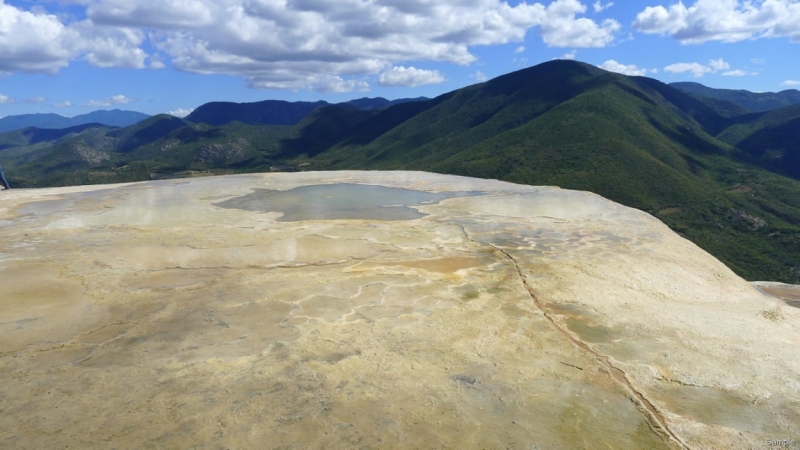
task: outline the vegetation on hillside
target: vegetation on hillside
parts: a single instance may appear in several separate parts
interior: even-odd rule
[[[793,89],[789,89],[779,92],[752,92],[745,90],[740,90],[720,89],[710,88],[699,83],[691,82],[679,82],[677,83],[671,83],[670,86],[703,99],[719,100],[735,104],[748,110],[748,112],[764,112],[783,107],[793,105],[800,104],[800,91]]]
[[[800,283],[800,172],[797,165],[800,106],[785,107],[766,113],[746,114],[724,100],[701,99],[649,78],[624,76],[572,61],[553,61],[424,101],[398,104],[381,110],[363,110],[349,104],[316,108],[295,125],[255,125],[235,122],[213,125],[161,115],[124,129],[90,129],[55,140],[49,146],[29,145],[0,150],[0,158],[12,185],[23,187],[140,180],[189,170],[219,173],[266,171],[281,164],[299,169],[398,169],[421,170],[591,191],[652,214],[723,261],[745,278]]]

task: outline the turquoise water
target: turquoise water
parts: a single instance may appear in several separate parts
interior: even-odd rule
[[[214,204],[218,207],[251,211],[270,212],[281,212],[285,214],[277,221],[288,222],[310,220],[330,220],[343,219],[393,221],[418,219],[426,215],[411,207],[435,203],[450,198],[483,195],[478,191],[462,192],[446,192],[436,193],[381,186],[346,183],[304,186],[285,191],[280,191],[265,189],[255,189],[253,193]]]

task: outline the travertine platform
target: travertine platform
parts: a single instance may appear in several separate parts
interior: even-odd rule
[[[116,185],[0,192],[0,448],[311,448],[716,449],[774,448],[772,440],[800,441],[800,309],[759,292],[725,266],[648,215],[588,193],[414,172],[330,172],[250,175]]]

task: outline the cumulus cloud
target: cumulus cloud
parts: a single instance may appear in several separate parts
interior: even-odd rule
[[[22,101],[25,103],[30,104],[37,104],[45,102],[47,100],[45,97],[41,96],[37,96],[37,97],[28,98]]]
[[[158,0],[61,0],[86,10],[80,21],[48,14],[41,5],[28,12],[0,1],[0,72],[28,71],[54,73],[79,58],[96,67],[162,68],[169,65],[183,71],[205,74],[228,74],[243,77],[250,87],[268,89],[308,89],[333,92],[363,91],[369,89],[366,76],[390,80],[395,67],[407,66],[410,61],[430,61],[469,65],[478,60],[471,48],[523,42],[527,34],[537,28],[545,44],[551,47],[604,47],[613,41],[621,24],[610,19],[600,22],[584,17],[588,8],[578,0],[525,0],[514,5],[502,0],[477,0],[469,2],[454,2],[446,0]],[[596,7],[607,8],[610,4],[597,3]],[[150,48],[157,50],[155,55],[147,54]]]
[[[709,62],[709,66],[715,71],[724,70],[731,68],[730,67],[729,63],[728,63],[721,58],[717,60],[712,60]]]
[[[514,52],[515,53],[517,54],[522,53],[525,51],[525,47],[524,46],[520,46],[516,48]]]
[[[703,76],[706,74],[713,72],[713,68],[694,62],[692,63],[678,63],[669,65],[664,68],[665,71],[670,73],[677,74],[688,72],[692,72],[693,76],[698,78]]]
[[[15,101],[15,99],[14,99],[2,94],[0,94],[0,105],[4,104],[8,104],[16,102]]]
[[[310,89],[320,91],[343,92],[368,89],[368,83],[359,77],[376,74],[381,85],[429,80],[423,74],[403,73],[404,81],[395,81],[402,76],[392,68],[408,61],[435,61],[466,65],[478,60],[469,50],[471,46],[503,44],[523,40],[528,30],[544,21],[544,6],[522,3],[513,7],[498,0],[481,0],[477,5],[439,0],[416,2],[342,0],[281,2],[262,0],[229,0],[227,9],[211,1],[204,2],[212,11],[213,23],[207,27],[192,29],[171,29],[160,32],[156,44],[178,69],[198,73],[225,73],[244,77],[250,87],[268,89]]]
[[[597,0],[593,5],[594,11],[597,13],[602,12],[602,11],[611,7],[615,4],[612,2],[607,3],[606,5],[602,5],[601,1]]]
[[[735,42],[753,38],[788,37],[793,43],[800,43],[800,3],[795,0],[763,0],[759,2],[731,0],[697,0],[689,8],[680,1],[667,7],[661,6],[649,6],[637,15],[632,27],[643,33],[669,35],[685,44],[698,44],[709,41]]]
[[[52,74],[69,65],[72,60],[84,59],[90,64],[97,67],[118,67],[141,68],[146,54],[140,47],[144,40],[144,32],[130,27],[114,27],[100,26],[89,19],[65,24],[57,15],[49,14],[42,6],[36,6],[30,11],[26,11],[0,1],[0,72],[40,72]]]
[[[665,71],[670,73],[677,74],[691,72],[694,77],[699,78],[707,74],[719,72],[718,71],[730,69],[730,64],[721,58],[716,60],[710,60],[708,65],[704,65],[696,62],[687,63],[683,62],[669,65],[664,68]],[[725,73],[732,75],[742,71],[736,70]]]
[[[166,114],[168,114],[177,117],[183,118],[187,116],[193,112],[194,108],[185,109],[183,108],[177,108],[177,109],[166,112]]]
[[[788,86],[796,86],[800,85],[800,81],[792,80],[787,80],[783,82],[782,81],[781,85]]]
[[[214,24],[214,2],[201,0],[90,0],[86,12],[87,16],[94,22],[103,25],[130,27],[141,27],[161,29],[188,29],[205,27]],[[243,3],[244,2],[220,2],[222,7]]]
[[[37,12],[24,11],[0,1],[0,71],[7,72],[34,72],[55,73],[60,69],[67,66],[70,60],[75,54],[80,41],[78,34],[64,26],[56,16],[37,10]]]
[[[368,83],[364,81],[352,80],[346,80],[338,76],[324,76],[319,78],[309,87],[315,91],[325,93],[346,93],[355,91],[364,92],[368,92],[370,88]]]
[[[630,76],[645,76],[649,70],[643,68],[639,68],[635,65],[628,65],[622,64],[614,60],[609,60],[605,62],[599,67],[605,70],[622,74]]]
[[[540,30],[544,41],[548,46],[557,47],[576,47],[580,48],[597,47],[604,47],[613,41],[615,33],[622,27],[618,22],[612,19],[607,19],[599,24],[587,18],[576,18],[576,14],[585,14],[586,6],[576,0],[559,0],[550,4],[546,9],[546,20],[541,25]]]
[[[107,107],[132,103],[134,100],[127,97],[123,95],[117,95],[110,97],[103,100],[91,100],[84,103],[81,105],[88,107]]]
[[[439,71],[435,70],[418,69],[412,66],[407,68],[402,66],[396,66],[380,74],[378,78],[378,84],[385,87],[393,87],[397,86],[412,87],[431,84],[436,84],[444,82],[445,78]]]
[[[54,107],[61,108],[69,107],[73,106],[73,103],[69,101],[65,101],[63,102],[58,102],[53,104]]]
[[[85,56],[86,61],[93,66],[103,68],[112,68],[119,67],[136,69],[140,69],[146,67],[144,62],[148,55],[142,49],[138,47],[139,43],[134,43],[126,40],[116,39],[111,37],[95,38],[87,45],[89,51]]]

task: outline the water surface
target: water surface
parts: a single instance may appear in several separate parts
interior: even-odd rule
[[[254,189],[254,193],[213,204],[223,208],[265,212],[281,212],[285,214],[277,221],[288,222],[310,220],[332,220],[341,219],[395,221],[416,219],[427,216],[411,206],[434,204],[449,198],[483,195],[477,191],[445,192],[436,193],[373,185],[346,183],[302,186],[285,191],[262,189]]]

